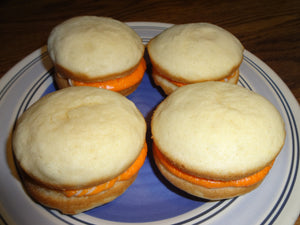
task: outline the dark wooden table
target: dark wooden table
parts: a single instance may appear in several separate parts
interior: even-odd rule
[[[132,0],[119,1],[109,0],[100,1],[92,0],[85,1],[73,0],[28,0],[24,1],[18,0],[0,0],[0,78],[19,61],[35,50],[46,44],[49,33],[54,26],[68,18],[81,15],[89,15],[108,16],[125,22],[136,21],[162,22],[171,23],[211,22],[228,30],[238,37],[245,47],[249,51],[261,59],[275,71],[288,86],[300,103],[300,73],[299,69],[300,49],[300,1],[296,0],[246,0],[235,1],[227,0],[218,0],[200,1],[186,0],[182,1],[176,0],[147,0],[142,1]],[[300,217],[296,223],[300,225]]]

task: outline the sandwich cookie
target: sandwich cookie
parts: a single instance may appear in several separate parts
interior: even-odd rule
[[[236,37],[229,32],[218,26],[208,23],[190,23],[188,24],[174,25],[150,40],[147,47],[152,65],[152,75],[156,84],[161,87],[166,94],[169,94],[177,88],[184,85],[206,81],[222,81],[237,84],[239,77],[239,68],[243,58],[243,53],[244,47]]]
[[[92,86],[107,89],[118,92],[124,95],[128,95],[136,89],[142,80],[146,68],[146,64],[143,57],[145,48],[140,37],[134,30],[124,23],[114,19],[105,17],[87,16],[80,16],[69,19],[55,27],[51,32],[48,39],[48,51],[55,68],[56,72],[54,77],[59,88],[63,88],[71,86]]]
[[[174,185],[186,192],[199,197],[212,200],[226,199],[244,194],[258,187],[264,179],[270,170],[285,141],[285,129],[283,119],[275,107],[264,97],[240,86],[222,82],[211,81],[187,85],[179,88],[170,95],[157,107],[152,118],[151,127],[154,145],[153,151],[155,162],[162,175]]]
[[[76,214],[111,201],[119,196],[134,182],[147,154],[147,147],[145,139],[146,131],[146,124],[143,116],[133,103],[121,94],[109,90],[90,87],[69,87],[49,94],[40,99],[26,110],[17,121],[13,136],[13,150],[16,164],[21,176],[25,189],[34,200],[48,207],[57,209],[66,214]]]

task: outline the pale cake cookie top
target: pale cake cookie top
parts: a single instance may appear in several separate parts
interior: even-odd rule
[[[175,25],[167,29],[152,39],[147,46],[151,60],[158,69],[167,76],[175,80],[190,83],[211,80],[216,80],[221,79],[229,75],[238,68],[243,58],[243,46],[237,38],[229,32],[218,26],[207,23],[190,23],[188,24]]]
[[[154,113],[152,120],[152,134],[155,143],[164,155],[173,163],[187,172],[207,178],[224,180],[231,179],[237,179],[242,177],[259,171],[272,161],[278,154],[283,146],[285,139],[285,129],[283,120],[280,114],[274,106],[266,99],[262,96],[249,90],[237,85],[220,82],[211,81],[183,86],[179,88],[163,101],[157,108]]]
[[[144,46],[141,39],[135,31],[126,24],[112,18],[91,16],[81,16],[72,18],[56,26],[52,31],[48,39],[48,51],[53,62],[76,74],[84,74],[85,77],[94,78],[100,78],[104,76],[126,72],[136,66],[143,56],[144,50]]]
[[[106,181],[118,175],[123,172],[132,164],[139,154],[145,142],[146,126],[145,121],[143,116],[133,103],[125,97],[117,93],[103,89],[88,87],[70,87],[52,93],[42,98],[25,111],[18,121],[13,138],[13,149],[17,160],[23,170],[36,179],[51,185],[64,185],[79,186],[98,181]]]

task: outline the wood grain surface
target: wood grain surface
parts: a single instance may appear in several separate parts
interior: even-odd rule
[[[28,0],[24,1],[18,0],[0,0],[0,41],[1,45],[0,64],[0,76],[4,75],[13,65],[38,48],[45,45],[50,31],[57,24],[71,17],[81,15],[90,15],[109,16],[122,21],[145,21],[175,23],[204,22],[211,22],[228,30],[239,38],[247,50],[256,55],[274,70],[288,86],[299,102],[300,98],[300,77],[299,64],[300,52],[299,48],[300,26],[300,1],[294,0],[285,1],[281,0],[268,1],[264,0],[247,1],[243,0],[238,1],[224,0],[197,1],[187,0],[183,1],[175,0],[162,1],[156,0],[138,1],[134,0],[118,1],[110,0],[98,1],[90,0],[86,1],[72,0],[42,0],[38,1]]]
[[[94,0],[81,1],[73,0],[0,0],[0,7],[0,77],[4,76],[6,72],[18,62],[35,50],[46,44],[48,36],[52,28],[59,23],[73,16],[88,15],[108,16],[126,22],[137,21],[164,22],[177,24],[195,22],[210,22],[227,29],[240,39],[246,49],[258,57],[274,70],[287,85],[300,103],[300,73],[299,69],[300,49],[300,0],[254,0],[250,1],[214,0],[205,1],[187,0],[182,1],[178,0],[125,0],[121,1],[107,0],[100,1]],[[300,217],[295,224],[300,225]]]

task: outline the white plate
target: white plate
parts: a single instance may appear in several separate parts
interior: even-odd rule
[[[114,201],[105,205],[75,216],[65,216],[54,210],[48,209],[32,201],[26,194],[23,189],[16,172],[11,151],[11,134],[16,118],[34,102],[47,93],[55,90],[52,78],[53,68],[45,47],[37,50],[28,56],[11,69],[0,81],[0,108],[1,112],[0,149],[0,224],[52,224],[119,224],[132,223],[157,224],[271,224],[293,224],[299,214],[300,206],[299,157],[299,124],[300,112],[298,103],[287,87],[277,75],[266,65],[260,60],[249,52],[245,50],[244,59],[240,69],[241,75],[239,84],[268,98],[279,110],[286,124],[286,142],[271,171],[259,188],[250,193],[240,197],[222,201],[211,202],[191,197],[176,189],[162,178],[156,170],[150,154],[141,170],[137,179],[131,187],[120,197]],[[145,117],[148,123],[153,109],[164,97],[151,81],[149,68],[139,88],[132,94],[128,98],[134,101]],[[144,43],[171,25],[160,23],[135,22],[137,23],[128,23],[142,38]]]

